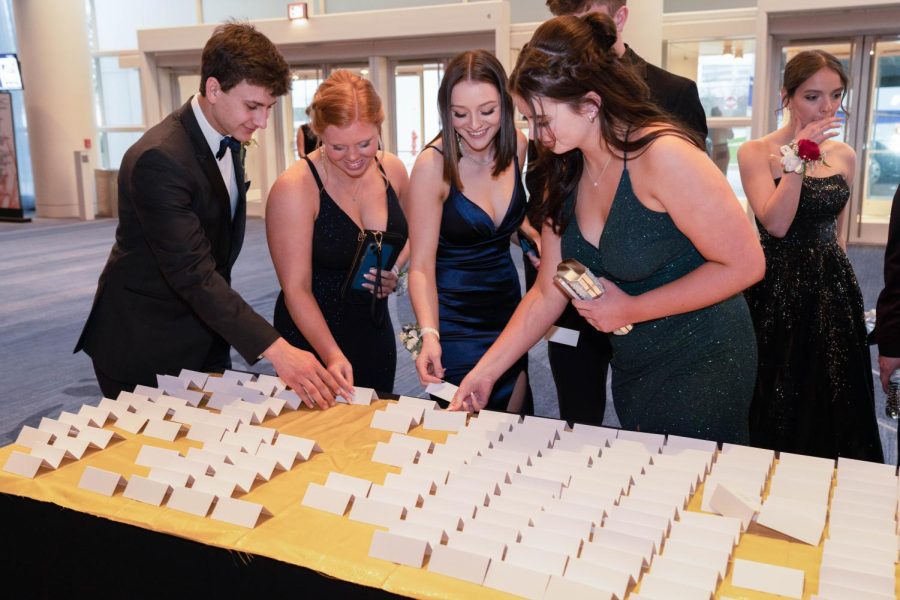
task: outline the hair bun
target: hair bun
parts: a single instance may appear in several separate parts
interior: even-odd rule
[[[611,17],[602,13],[590,13],[582,17],[583,22],[587,24],[591,29],[593,38],[598,47],[605,52],[609,52],[616,42],[618,38],[618,34],[616,26]]]

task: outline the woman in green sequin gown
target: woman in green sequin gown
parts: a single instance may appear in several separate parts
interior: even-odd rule
[[[584,17],[558,17],[542,24],[521,54],[509,82],[519,109],[529,120],[538,145],[540,166],[550,173],[538,216],[542,223],[542,260],[537,283],[526,295],[504,332],[460,386],[451,408],[480,410],[498,374],[535,343],[565,308],[567,298],[553,283],[557,263],[564,258],[577,258],[600,277],[606,292],[597,300],[572,302],[589,323],[606,333],[634,323],[632,333],[612,336],[613,399],[623,428],[739,443],[748,443],[748,411],[755,377],[756,355],[751,319],[740,291],[762,278],[764,263],[758,240],[725,179],[694,139],[650,102],[644,80],[609,51],[617,32],[609,17],[592,15]]]

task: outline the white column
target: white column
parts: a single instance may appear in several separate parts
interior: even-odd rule
[[[642,58],[648,62],[657,66],[661,66],[662,52],[663,0],[642,0],[628,3],[629,17],[622,34],[627,44]]]
[[[13,0],[19,55],[23,72],[24,96],[34,177],[36,214],[40,217],[79,217],[77,180],[73,160],[73,152],[85,149],[85,139],[96,149],[98,139],[94,116],[90,49],[88,43],[84,0],[55,0],[51,2],[27,0]],[[91,153],[92,162],[97,165],[97,153],[95,149]]]

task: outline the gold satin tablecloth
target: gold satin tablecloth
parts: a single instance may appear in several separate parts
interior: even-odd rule
[[[370,406],[338,405],[324,412],[303,408],[266,420],[262,425],[275,428],[280,432],[315,440],[324,452],[314,453],[309,461],[296,463],[290,471],[277,471],[269,482],[257,481],[250,493],[234,497],[264,505],[274,516],[263,518],[253,530],[161,507],[156,507],[122,497],[121,488],[112,498],[77,488],[85,467],[92,466],[125,475],[148,475],[149,469],[133,463],[143,444],[175,449],[184,454],[190,446],[200,447],[202,443],[185,439],[182,433],[174,443],[115,430],[125,437],[103,450],[89,450],[80,461],[67,461],[56,471],[42,471],[32,480],[0,471],[0,492],[52,503],[74,510],[217,547],[259,555],[308,568],[328,576],[410,597],[471,599],[513,597],[498,591],[427,571],[427,566],[417,569],[367,557],[375,527],[300,505],[309,482],[324,483],[331,470],[381,483],[387,474],[401,469],[370,461],[377,441],[388,442],[392,433],[369,428],[373,412],[389,401],[376,401]],[[772,535],[745,533],[733,557],[805,570],[804,598],[809,598],[818,588],[817,574],[822,549]],[[730,573],[715,595],[741,599],[777,598],[773,596],[730,586]],[[409,434],[443,444],[448,434],[415,427]],[[0,449],[0,464],[4,464],[12,450],[28,453],[28,448],[12,445]],[[689,509],[699,510],[702,488],[692,498]]]

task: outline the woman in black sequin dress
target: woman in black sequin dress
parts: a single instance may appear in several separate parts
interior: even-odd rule
[[[750,414],[751,443],[756,446],[797,453],[832,458],[840,456],[881,462],[883,458],[874,411],[873,380],[860,290],[851,265],[837,237],[839,218],[847,205],[856,159],[851,147],[835,139],[841,122],[836,118],[848,82],[839,62],[829,53],[816,50],[801,52],[786,64],[781,106],[790,110],[790,121],[774,133],[742,145],[738,157],[743,185],[755,214],[766,259],[766,278],[746,292],[757,336],[759,364],[756,388]],[[783,147],[801,139],[818,143],[825,161],[807,163],[805,171],[794,172],[789,161],[781,161]]]
[[[391,393],[395,377],[396,347],[386,299],[397,285],[397,272],[382,270],[380,288],[374,290],[375,274],[367,274],[367,291],[341,290],[353,263],[362,230],[397,233],[405,243],[408,227],[397,197],[404,191],[408,180],[405,167],[396,156],[378,150],[384,111],[371,82],[344,70],[335,71],[317,90],[310,111],[312,129],[321,141],[320,147],[290,167],[275,183],[268,198],[266,223],[269,248],[282,290],[275,307],[274,326],[293,345],[314,352],[345,390],[353,384]],[[405,264],[407,250],[402,251],[396,265]],[[376,295],[373,315],[372,293]]]

